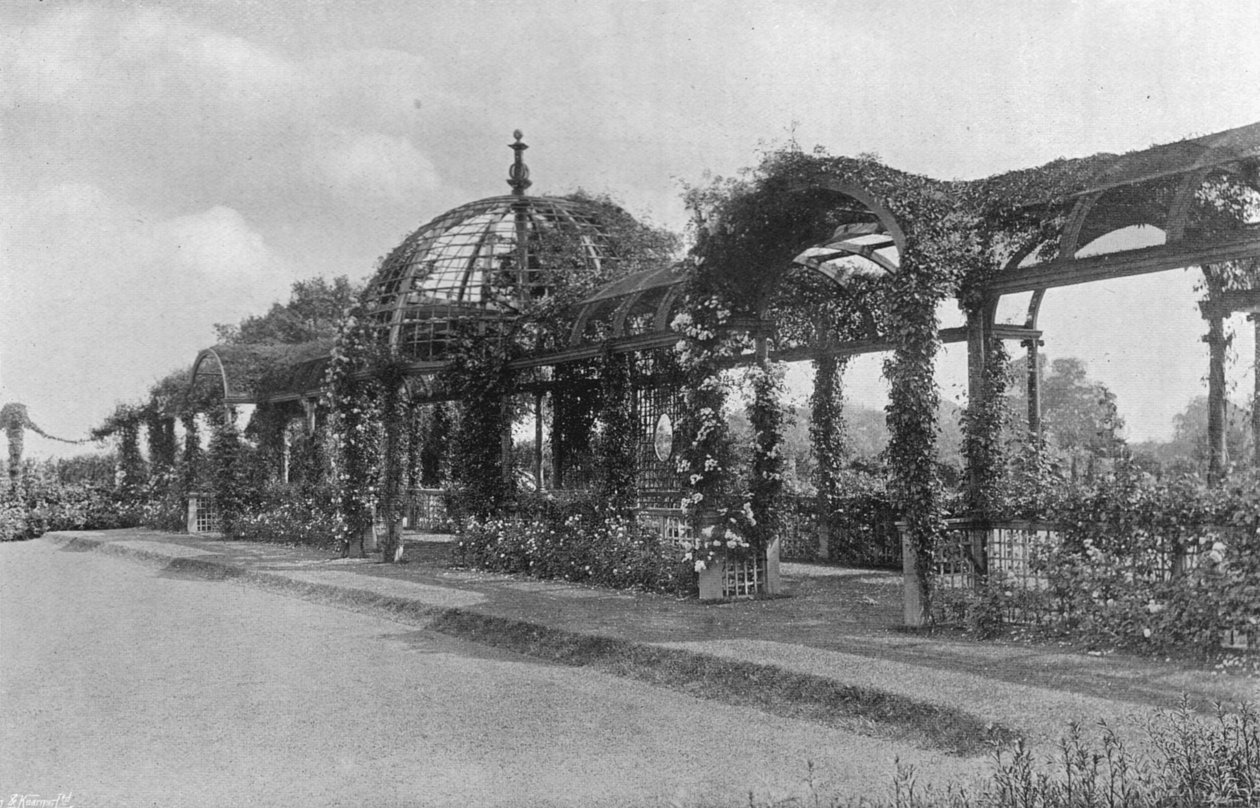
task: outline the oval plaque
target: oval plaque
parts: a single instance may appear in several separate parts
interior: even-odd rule
[[[653,435],[653,444],[656,457],[663,462],[669,459],[672,452],[673,440],[673,429],[671,420],[667,413],[661,415],[656,424]]]

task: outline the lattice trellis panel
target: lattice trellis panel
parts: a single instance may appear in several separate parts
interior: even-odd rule
[[[727,560],[723,562],[723,598],[737,598],[752,597],[763,591],[766,585],[766,561],[763,553],[757,553],[744,560],[738,561]]]
[[[636,390],[636,417],[639,429],[639,437],[636,455],[639,489],[650,497],[650,492],[677,491],[682,488],[682,481],[676,469],[677,446],[673,445],[672,434],[681,417],[683,400],[681,392],[667,387],[649,387]]]
[[[189,506],[194,515],[191,527],[193,533],[217,533],[221,531],[221,521],[220,512],[213,497],[202,495],[191,495]]]

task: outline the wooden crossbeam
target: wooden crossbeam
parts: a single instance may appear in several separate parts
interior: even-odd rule
[[[986,291],[995,296],[1055,288],[1097,281],[1147,274],[1174,269],[1260,257],[1260,224],[1245,227],[1236,234],[1218,238],[1210,242],[1182,242],[1070,260],[1060,260],[1009,270],[999,274],[987,284]]]

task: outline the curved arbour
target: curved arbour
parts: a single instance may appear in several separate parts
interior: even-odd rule
[[[856,279],[881,277],[897,270],[901,252],[906,249],[906,236],[895,218],[876,196],[860,187],[824,177],[811,182],[796,183],[794,190],[801,193],[822,192],[828,196],[841,221],[815,243],[798,245],[791,263],[765,268],[765,279],[749,292],[756,300],[754,317],[737,318],[732,326],[775,341],[777,328],[771,315],[784,306],[794,282],[805,275],[821,279],[833,293],[844,297]],[[615,352],[673,345],[679,337],[669,324],[684,309],[687,286],[696,273],[694,264],[682,263],[636,273],[608,284],[580,303],[570,335],[570,351],[555,360],[589,353],[592,345],[605,346]],[[784,340],[770,348],[769,358],[785,360],[807,358],[812,353],[841,347],[823,332]],[[869,307],[861,307],[859,338],[869,343],[847,345],[845,350],[880,350],[884,344]]]
[[[639,431],[634,452],[638,474],[638,506],[667,520],[683,494],[685,475],[678,471],[671,442],[672,430],[685,415],[673,349],[683,336],[670,324],[694,302],[687,298],[698,271],[695,263],[683,263],[637,273],[606,285],[584,300],[576,311],[568,349],[556,355],[532,357],[513,363],[519,370],[550,365],[554,368],[545,389],[553,416],[551,482],[571,486],[582,476],[570,473],[569,463],[581,467],[583,435],[568,435],[562,425],[566,411],[582,408],[568,403],[597,391],[600,358],[618,354],[633,354],[633,415]],[[807,243],[791,245],[781,266],[767,266],[745,291],[758,301],[728,323],[729,332],[749,336],[744,352],[726,359],[725,366],[749,365],[764,359],[791,361],[825,355],[888,350],[892,344],[880,333],[873,310],[862,298],[877,280],[896,270],[907,239],[900,225],[875,195],[862,188],[824,177],[817,181],[798,183],[789,194],[814,195],[810,203],[829,208],[828,225]],[[543,469],[541,416],[543,388],[538,388],[534,468]],[[853,326],[836,333],[837,311],[828,310],[820,323],[818,316],[831,300],[837,300]]]

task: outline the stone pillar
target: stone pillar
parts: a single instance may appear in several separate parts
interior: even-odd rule
[[[927,621],[925,602],[919,580],[917,558],[907,527],[903,522],[897,524],[903,547],[903,624],[908,627],[916,628],[926,625]]]
[[[780,565],[781,538],[776,536],[770,542],[766,550],[765,595],[779,595],[782,590],[782,583]]]

